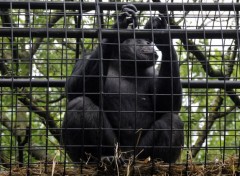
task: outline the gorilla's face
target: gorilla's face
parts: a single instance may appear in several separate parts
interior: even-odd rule
[[[120,46],[120,52],[121,60],[125,63],[129,62],[129,64],[133,63],[137,63],[138,66],[146,68],[146,67],[153,66],[158,58],[158,56],[155,50],[154,49],[154,44],[144,39],[126,39]]]

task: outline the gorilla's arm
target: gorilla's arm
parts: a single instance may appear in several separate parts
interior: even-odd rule
[[[101,57],[99,53],[101,48],[98,46],[87,59],[86,57],[79,59],[75,65],[71,75],[67,80],[66,87],[68,94],[68,99],[69,101],[79,96],[82,96],[84,92],[85,93],[95,93],[99,92],[99,84],[101,80],[100,80],[101,67],[103,72],[101,75],[106,75],[107,70],[108,66],[108,62],[104,58],[111,58],[111,52],[106,52],[108,47],[111,51],[112,46],[108,46],[104,44],[106,43],[110,43],[109,39],[104,39],[104,43],[102,45],[102,57]],[[98,97],[99,96],[94,95],[95,100],[93,100],[95,104],[99,101],[95,98]],[[101,58],[103,58],[102,63],[102,67],[99,66],[101,66]]]
[[[69,101],[79,96],[81,96],[85,93],[96,93],[100,91],[100,85],[101,81],[104,85],[105,78],[101,79],[101,75],[106,75],[108,70],[109,60],[114,52],[119,48],[117,47],[118,39],[113,37],[111,38],[103,39],[101,45],[96,48],[91,54],[88,59],[85,57],[77,62],[70,77],[67,80],[66,87],[68,94],[68,99]],[[136,28],[137,22],[135,13],[137,12],[136,6],[131,5],[126,5],[122,7],[121,13],[112,28],[117,28],[122,29],[127,28],[132,22]],[[89,94],[89,96],[93,101],[97,106],[99,102],[98,100],[98,96]]]
[[[156,106],[158,110],[163,111],[170,111],[179,112],[181,108],[182,100],[182,88],[180,80],[180,76],[178,60],[176,52],[172,43],[172,40],[168,34],[160,37],[154,37],[154,42],[159,50],[162,52],[162,57],[161,68],[160,68],[157,80],[157,91]],[[146,29],[167,29],[167,23],[164,17],[160,14],[160,18],[158,17],[153,17],[146,23],[145,28]]]

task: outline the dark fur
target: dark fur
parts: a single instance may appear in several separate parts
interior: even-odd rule
[[[63,123],[63,140],[65,148],[71,159],[75,162],[79,162],[81,159],[86,160],[86,153],[91,153],[91,155],[97,157],[114,155],[114,143],[119,142],[121,151],[126,151],[133,150],[136,146],[135,155],[144,148],[144,150],[137,158],[145,158],[149,156],[160,159],[166,162],[175,162],[179,156],[183,142],[183,124],[178,115],[181,107],[182,95],[182,90],[180,81],[179,68],[176,52],[168,36],[164,36],[153,41],[150,39],[128,39],[122,42],[120,48],[120,53],[118,52],[119,47],[110,43],[117,43],[116,39],[104,39],[104,43],[102,46],[102,54],[104,59],[101,64],[99,57],[99,47],[92,53],[89,59],[80,59],[77,63],[72,73],[72,76],[68,78],[66,87],[69,101],[66,114]],[[120,16],[117,23],[112,27],[128,28],[129,23],[137,24],[135,15],[136,9],[133,5],[127,5],[123,7],[123,15]],[[154,17],[149,20],[145,26],[146,29],[160,29],[168,27],[164,17],[159,18]],[[157,57],[150,42],[154,42],[162,53],[162,62],[160,71],[155,69],[155,64]],[[133,18],[125,18],[130,16]],[[135,132],[141,129],[140,132]]]

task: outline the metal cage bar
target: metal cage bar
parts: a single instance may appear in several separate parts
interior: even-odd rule
[[[208,11],[212,11],[216,10],[225,11],[240,10],[240,4],[238,3],[151,3],[150,5],[147,3],[140,3],[135,2],[131,3],[133,4],[140,10],[149,10],[149,6],[151,6],[151,10],[166,10],[166,6],[167,4],[168,8],[169,11],[174,10],[174,11],[178,10],[195,11],[201,11],[199,10]],[[31,6],[31,9],[44,9],[47,7],[50,9],[60,9],[73,10],[77,10],[81,8],[84,10],[95,10],[96,4],[93,2],[48,2],[50,1],[44,2],[34,2],[36,1],[24,2],[18,1],[6,2],[2,1],[4,2],[0,2],[1,9],[2,8],[10,8],[10,7],[14,9],[27,9]],[[125,3],[113,3],[99,2],[98,4],[102,10],[116,10],[116,5],[118,9],[121,9],[122,5],[127,4]]]
[[[185,141],[182,150],[185,159],[178,161],[182,168],[186,166],[185,171],[187,176],[192,160],[200,150],[200,158],[194,158],[201,163],[201,167],[206,166],[213,157],[217,170],[221,170],[228,153],[233,153],[240,158],[239,141],[239,128],[240,124],[239,113],[240,101],[239,92],[240,88],[239,65],[239,19],[240,3],[187,3],[183,1],[179,3],[160,2],[148,3],[132,2],[141,13],[137,13],[140,23],[136,29],[110,29],[111,24],[118,21],[113,18],[122,14],[121,7],[129,2],[98,2],[68,1],[59,2],[53,1],[7,1],[0,1],[0,36],[1,40],[0,51],[0,66],[7,66],[0,74],[0,88],[1,92],[0,101],[0,149],[3,148],[9,159],[6,163],[10,165],[10,176],[13,168],[25,166],[28,170],[39,161],[46,160],[43,164],[44,172],[48,172],[51,160],[55,151],[63,146],[60,139],[64,114],[74,112],[66,106],[71,104],[70,96],[74,95],[83,98],[83,118],[89,113],[97,112],[102,120],[106,114],[118,113],[119,117],[116,127],[108,125],[107,130],[114,129],[120,137],[120,130],[139,132],[136,127],[129,129],[125,126],[120,128],[121,116],[132,117],[136,126],[138,115],[146,113],[145,119],[153,117],[154,121],[161,118],[160,110],[155,107],[161,107],[162,103],[168,104],[167,99],[156,104],[157,96],[164,95],[164,92],[145,92],[138,88],[138,82],[145,84],[141,79],[160,79],[165,77],[152,75],[152,77],[135,74],[129,76],[121,75],[121,71],[124,67],[121,63],[121,52],[120,41],[126,38],[142,39],[150,38],[155,42],[154,38],[167,36],[171,39],[182,39],[170,42],[176,50],[179,57],[175,63],[179,64],[182,71],[180,76],[170,76],[176,79],[180,78],[183,89],[182,93],[174,93],[174,87],[165,95],[171,95],[171,102],[175,101],[172,97],[181,95],[183,99],[182,108],[179,115],[184,123]],[[100,52],[91,60],[101,60],[98,74],[78,73],[84,78],[83,84],[77,85],[76,88],[83,87],[82,93],[73,92],[68,88],[64,89],[69,77],[78,77],[78,75],[69,76],[78,58],[88,61],[88,54],[93,51],[98,44]],[[168,24],[167,28],[154,30],[153,27],[142,30],[146,21],[153,17],[159,16],[158,12],[165,15]],[[112,60],[118,59],[119,69],[119,75],[109,76],[105,74],[103,65],[107,59]],[[102,49],[105,44],[103,38],[117,38],[112,42],[106,42],[110,46],[117,45],[118,55],[113,58],[103,56]],[[64,170],[62,175],[67,175],[67,169],[71,163],[68,159],[65,151],[54,157]],[[103,87],[103,80],[106,78],[118,80],[118,91],[107,92]],[[135,91],[121,91],[122,79],[135,79]],[[98,129],[100,134],[104,126],[100,125],[98,127],[92,126],[88,128],[77,126],[76,129],[80,129],[84,132]],[[105,102],[114,104],[110,97],[119,96],[114,100],[120,104],[114,109],[108,108]],[[32,160],[34,153],[30,150],[43,151],[40,159]],[[164,109],[161,113],[170,113],[171,123],[175,111],[171,103],[171,110]],[[159,59],[154,66],[153,72],[161,69],[163,61]],[[154,127],[139,129],[144,132],[148,130],[156,131],[167,130]],[[154,109],[138,107],[139,101],[143,107],[150,106],[152,102],[148,96],[153,97]],[[94,89],[97,85],[93,83],[99,80],[101,85],[99,91]],[[87,99],[96,95],[96,102],[92,103]],[[81,161],[80,172],[84,172],[84,162]],[[18,137],[25,137],[26,143],[22,143]],[[85,90],[89,83],[94,90]],[[136,70],[136,50],[134,50],[134,61]],[[90,83],[86,82],[86,78],[95,78]],[[5,158],[1,156],[2,149],[0,155],[0,166]],[[133,97],[128,103],[123,100],[129,98]],[[15,132],[26,130],[22,135]],[[105,146],[99,143],[98,150]],[[166,54],[173,60],[173,54]],[[167,89],[170,87],[166,84],[161,84]],[[155,89],[157,82],[151,83]],[[37,144],[37,147],[31,146],[32,142]],[[23,122],[25,126],[17,127]],[[173,165],[169,163],[169,171]],[[154,145],[145,147],[160,147]],[[233,166],[237,163],[235,157]],[[240,159],[238,159],[238,169],[240,164]],[[26,173],[30,176],[30,169]],[[170,131],[174,130],[171,124]],[[96,104],[97,108],[91,109]],[[227,140],[221,143],[221,139]],[[95,67],[91,65],[90,70]],[[153,159],[151,165],[155,164]],[[173,78],[170,83],[173,85]],[[81,106],[81,102],[77,104]]]
[[[65,80],[56,80],[52,79],[48,80],[36,79],[0,79],[0,87],[44,87],[64,87],[66,82]],[[181,80],[183,88],[220,88],[224,89],[229,88],[239,88],[240,86],[240,81],[218,81],[214,80],[206,81],[199,81],[201,80],[195,81],[191,81]]]
[[[12,28],[12,30],[8,30],[11,28],[0,28],[0,36],[7,37],[9,37],[13,35],[15,37],[29,37],[31,34],[31,37],[52,37],[65,38],[65,34],[67,33],[67,37],[70,38],[80,38],[84,36],[84,38],[97,38],[98,36],[98,29],[68,29],[64,30],[61,28],[49,28],[47,31],[46,28],[30,28],[32,29],[24,28]],[[195,30],[175,29],[171,29],[170,32],[171,38],[175,39],[178,38],[184,39],[185,38],[193,39],[194,38],[205,39],[209,38],[210,39],[233,38],[237,38],[240,32],[236,30]],[[133,34],[132,31],[126,30],[119,30],[119,31],[111,29],[102,29],[101,31],[102,37],[106,37],[107,38],[112,37],[116,37],[119,35],[123,38],[127,38],[132,37]],[[136,30],[135,33],[136,37],[141,37],[146,38],[152,36],[152,32],[156,37],[161,37],[161,35],[169,35],[169,34],[168,30]]]

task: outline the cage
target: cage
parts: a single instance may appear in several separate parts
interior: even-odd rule
[[[9,1],[0,1],[0,101],[0,175],[114,175],[238,175],[240,168],[240,110],[239,12],[240,8],[239,1],[196,1],[175,0],[161,2],[157,0],[125,1],[68,1]],[[184,134],[184,143],[182,144],[182,134]],[[107,153],[111,157],[104,157]],[[88,125],[89,120],[93,125]]]

